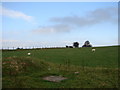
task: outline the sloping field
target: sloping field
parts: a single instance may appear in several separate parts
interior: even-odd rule
[[[43,49],[25,50],[7,51],[3,51],[2,55],[3,77],[2,82],[3,80],[3,88],[118,88],[118,48],[119,47],[116,46],[112,47],[96,47],[96,51],[94,52],[91,51],[92,48],[73,48],[53,49]],[[67,79],[60,82],[54,82],[46,81],[41,78],[45,77],[46,76],[62,76],[67,78]],[[28,52],[32,54],[29,56],[27,55]]]
[[[8,51],[3,51],[3,57],[9,57],[13,56],[22,57],[20,56],[28,57],[28,55],[26,54],[29,52],[32,54],[29,57],[33,58],[41,59],[47,61],[56,63],[61,64],[66,64],[64,63],[69,62],[70,65],[84,66],[95,67],[102,67],[117,68],[118,66],[118,47],[104,47],[100,48],[100,47],[95,49],[97,50],[94,52],[91,51],[91,48],[71,48],[55,49],[49,49],[33,50],[24,50]]]

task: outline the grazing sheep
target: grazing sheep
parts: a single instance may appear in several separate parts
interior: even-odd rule
[[[26,53],[29,55],[31,55],[31,53]]]
[[[75,74],[79,74],[79,72],[74,72]]]
[[[92,49],[92,52],[95,52],[96,49]]]

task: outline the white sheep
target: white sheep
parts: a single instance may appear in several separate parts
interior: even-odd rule
[[[26,53],[29,55],[31,55],[31,53]]]
[[[79,72],[74,72],[75,74],[79,74]]]
[[[92,49],[92,52],[95,52],[96,49]]]

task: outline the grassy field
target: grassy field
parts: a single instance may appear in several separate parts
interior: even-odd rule
[[[118,46],[114,46],[112,47],[96,47],[96,51],[94,52],[91,51],[92,48],[72,48],[52,49],[42,49],[24,50],[4,51],[2,53],[3,73],[3,80],[2,78],[3,84],[3,88],[118,88]],[[69,78],[65,80],[58,83],[42,80],[42,77],[46,76],[50,76],[48,75],[59,75]],[[29,57],[27,54],[29,51],[31,54]],[[48,70],[49,67],[52,70]],[[75,73],[75,72],[80,72],[76,74]]]

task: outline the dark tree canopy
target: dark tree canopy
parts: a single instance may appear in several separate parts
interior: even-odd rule
[[[83,44],[85,45],[89,45],[90,43],[91,42],[87,41]]]
[[[66,48],[70,47],[66,45]]]
[[[79,43],[78,42],[74,42],[73,45],[73,47],[78,48],[79,47]]]
[[[92,46],[89,41],[86,41],[82,47],[92,47]]]
[[[73,48],[73,46],[67,46],[66,44],[66,48]]]

